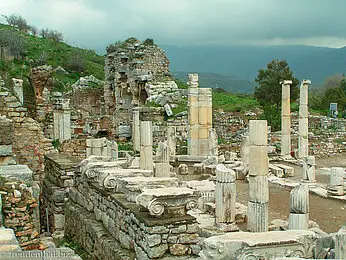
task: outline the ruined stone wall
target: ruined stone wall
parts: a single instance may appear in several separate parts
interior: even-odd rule
[[[42,130],[38,122],[32,119],[27,116],[27,109],[21,105],[17,97],[13,96],[7,91],[0,89],[0,115],[4,115],[14,122],[14,133],[12,146],[13,152],[16,156],[17,163],[28,165],[31,170],[36,174],[43,173],[43,155],[50,153],[55,152],[54,148],[52,145],[51,140],[44,137]],[[38,175],[34,179],[39,179]]]
[[[84,117],[93,115],[93,116],[101,114],[102,110],[101,111],[103,96],[103,89],[92,89],[88,88],[90,89],[77,89],[70,93],[69,93],[63,97],[66,98],[70,99],[70,105],[73,110],[80,110],[82,111],[80,112],[84,114]]]
[[[3,214],[3,221],[5,227],[13,229],[16,237],[22,249],[29,250],[38,249],[40,243],[39,236],[40,228],[39,221],[38,202],[39,186],[34,182],[23,181],[15,178],[7,178],[1,177],[0,182],[0,205],[2,197],[2,211],[0,215]]]
[[[148,96],[146,89],[146,83],[162,81],[164,79],[171,79],[169,76],[169,61],[163,50],[153,44],[145,44],[138,40],[132,39],[118,44],[112,45],[112,48],[108,48],[108,52],[105,59],[105,77],[104,96],[106,113],[110,115],[116,111],[117,119],[118,123],[130,126],[132,118],[132,108],[143,105]]]
[[[74,186],[74,170],[80,161],[76,158],[64,155],[65,154],[54,154],[45,156],[45,176],[42,187],[42,204],[40,205],[41,211],[41,220],[42,228],[51,233],[59,232],[63,232],[65,220],[64,215],[64,201],[68,196],[70,187]],[[47,213],[49,222],[47,227]]]
[[[0,116],[0,165],[7,165],[16,164],[15,159],[13,155],[12,148],[12,144],[14,137],[14,126],[13,121],[9,119],[4,116]]]
[[[64,154],[67,155],[72,156],[79,159],[85,159],[86,157],[86,138],[74,138],[76,139],[67,140],[60,144],[59,148],[59,152]]]
[[[78,176],[77,179],[77,185],[70,190],[70,200],[66,203],[65,214],[66,218],[65,229],[65,235],[79,245],[90,254],[91,259],[134,259],[133,255],[128,258],[123,257],[113,258],[115,254],[113,244],[120,244],[124,248],[131,251],[135,251],[137,259],[150,259],[162,257],[164,255],[168,256],[189,255],[198,254],[201,248],[197,245],[198,237],[198,225],[194,217],[187,215],[182,217],[170,218],[157,218],[150,216],[148,212],[140,212],[137,204],[128,202],[123,194],[116,193],[107,191],[106,189],[95,185]]]

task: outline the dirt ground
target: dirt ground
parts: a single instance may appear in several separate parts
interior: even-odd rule
[[[310,220],[317,222],[322,230],[328,233],[338,231],[342,225],[346,225],[346,202],[333,199],[326,199],[310,193]],[[278,219],[276,218],[288,219],[289,213],[289,209],[290,189],[283,188],[270,184],[269,205],[269,220]],[[342,154],[331,157],[320,159],[316,158],[316,181],[323,183],[329,183],[329,175],[323,173],[323,171],[319,169],[325,166],[329,168],[335,166],[346,168],[346,154]],[[244,181],[237,181],[237,189],[238,201],[246,205],[248,200],[248,184]],[[295,169],[295,175],[294,179],[298,180],[302,178],[302,167],[296,166]]]

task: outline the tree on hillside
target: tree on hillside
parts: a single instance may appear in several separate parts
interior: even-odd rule
[[[322,97],[321,102],[321,108],[328,109],[329,109],[330,102],[331,103],[338,103],[338,109],[344,110],[346,106],[346,94],[344,90],[340,87],[333,87],[335,88],[330,88],[326,89]]]
[[[14,14],[13,14],[9,16],[3,16],[5,19],[8,25],[15,27],[22,31],[27,33],[29,31],[30,27],[27,22],[22,16]]]
[[[277,110],[280,110],[281,102],[281,87],[280,82],[284,80],[292,80],[291,93],[291,102],[297,99],[299,95],[299,87],[298,89],[299,80],[293,77],[293,73],[290,69],[286,60],[273,60],[271,63],[267,64],[267,69],[260,69],[257,77],[255,81],[258,85],[255,89],[254,97],[264,106],[267,105],[276,105]]]
[[[282,96],[282,92],[280,82],[284,80],[292,80],[292,83],[290,91],[291,97],[291,102],[297,99],[299,95],[299,87],[298,89],[299,80],[294,77],[293,73],[290,69],[286,60],[273,60],[268,64],[266,69],[260,69],[257,77],[255,81],[258,85],[256,86],[254,96],[262,106],[264,110],[264,119],[268,120],[268,124],[272,126],[273,130],[279,129],[281,122],[280,118],[281,112],[280,112]]]
[[[41,29],[40,32],[40,36],[43,38],[50,39],[56,42],[61,42],[63,41],[63,37],[62,33],[59,32],[55,30],[51,30],[47,28],[45,29]]]

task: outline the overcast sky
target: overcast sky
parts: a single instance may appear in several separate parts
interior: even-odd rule
[[[7,15],[14,14],[20,14],[31,24],[40,29],[45,28],[54,29],[64,34],[65,42],[85,48],[104,50],[107,45],[118,40],[123,40],[133,36],[140,39],[153,38],[156,43],[161,44],[179,45],[212,44],[234,45],[245,44],[257,45],[300,44],[320,46],[341,47],[346,45],[346,0],[0,0],[0,14]]]

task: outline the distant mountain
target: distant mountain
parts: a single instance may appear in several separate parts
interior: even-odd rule
[[[210,87],[216,89],[221,88],[229,92],[236,93],[234,94],[252,93],[254,88],[254,84],[247,80],[240,78],[223,74],[218,73],[214,73],[198,72],[199,76],[199,83],[201,87]],[[178,79],[184,82],[187,82],[187,74],[191,72],[173,72],[173,76]]]
[[[252,83],[256,77],[259,69],[266,68],[266,65],[274,59],[286,59],[295,76],[300,79],[310,79],[313,85],[321,85],[326,77],[336,74],[346,73],[346,47],[338,49],[322,47],[302,46],[222,46],[218,45],[198,46],[182,46],[162,45],[171,63],[171,70],[174,74],[179,75],[183,72],[191,73],[194,72],[205,72],[201,77],[211,87],[221,84],[227,84],[224,88],[236,93],[238,92],[246,93],[253,92],[254,87]],[[215,74],[224,74],[218,76]],[[251,87],[247,84],[250,83]]]

